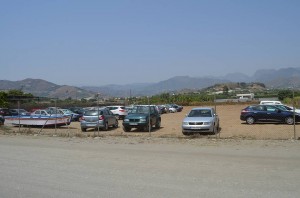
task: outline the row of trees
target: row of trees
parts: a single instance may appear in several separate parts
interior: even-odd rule
[[[204,92],[203,93],[199,92],[200,93],[188,93],[176,94],[164,93],[148,97],[138,97],[124,98],[120,100],[112,99],[106,100],[105,103],[113,104],[117,104],[117,103],[125,105],[136,104],[159,104],[176,103],[184,106],[191,105],[200,105],[204,103],[213,103],[214,99],[226,99],[234,97],[234,95],[230,95],[228,92],[218,95],[214,95]],[[19,90],[11,90],[6,92],[4,91],[0,91],[0,107],[16,108],[16,105],[19,101],[23,107],[26,106],[33,108],[35,106],[39,106],[40,108],[44,106],[55,105],[63,107],[72,106],[94,106],[100,103],[95,99],[88,100],[84,99],[80,100],[74,100],[70,98],[64,100],[54,99],[35,97],[29,93],[25,93]],[[291,104],[293,98],[300,101],[300,91],[284,90],[274,90],[268,91],[255,93],[256,97],[261,98],[276,97],[280,100],[285,102]],[[101,100],[102,104],[104,102]]]

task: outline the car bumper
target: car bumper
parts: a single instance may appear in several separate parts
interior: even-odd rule
[[[124,122],[121,124],[125,127],[138,128],[148,125],[147,124],[149,123],[143,122],[137,122],[139,123],[135,122],[130,122],[126,123],[128,122]]]
[[[195,126],[191,125],[186,125],[182,126],[182,132],[189,133],[193,133],[206,132],[210,133],[208,132],[214,132],[214,126],[212,125],[200,125],[202,126],[198,125]]]
[[[101,128],[104,128],[104,123],[102,122],[81,122],[81,128],[99,128],[97,127]]]

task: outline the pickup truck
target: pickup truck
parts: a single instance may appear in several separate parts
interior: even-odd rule
[[[157,106],[153,105],[137,105],[132,108],[132,109],[124,119],[123,122],[123,128],[124,132],[130,132],[132,128],[136,128],[136,129],[144,131],[148,131],[152,129],[153,126],[158,129],[161,125],[161,117]],[[149,120],[150,117],[150,122]]]

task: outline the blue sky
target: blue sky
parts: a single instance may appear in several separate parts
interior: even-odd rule
[[[0,0],[0,80],[22,80],[26,78],[32,78],[43,79],[61,85],[96,85],[158,82],[176,76],[189,76],[193,77],[210,76],[221,76],[228,73],[241,72],[252,76],[257,69],[274,69],[300,66],[300,1],[296,0],[150,0],[20,0]]]

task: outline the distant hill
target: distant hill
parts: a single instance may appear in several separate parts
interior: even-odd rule
[[[27,79],[20,81],[14,81],[0,80],[0,90],[19,89],[25,92],[31,93],[37,96],[60,98],[62,99],[71,97],[72,98],[85,98],[94,96],[96,93],[100,93],[102,97],[105,96],[119,97],[142,96],[148,96],[166,92],[177,92],[183,90],[199,90],[217,84],[235,82],[242,82],[249,83],[254,82],[263,83],[268,88],[289,88],[291,87],[300,88],[300,68],[283,68],[278,70],[272,69],[265,69],[256,71],[252,77],[241,73],[232,73],[219,77],[201,77],[179,76],[173,77],[169,79],[155,83],[136,83],[124,85],[119,85],[115,84],[100,86],[91,86],[77,87],[65,85],[59,85],[39,79]]]
[[[0,80],[0,90],[9,90],[14,89],[21,90],[26,93],[30,93],[36,96],[41,97],[45,97],[56,98],[65,99],[70,97],[74,99],[78,98],[83,98],[90,97],[94,96],[95,93],[85,90],[84,89],[66,85],[59,85],[40,79],[31,79],[29,78],[24,80],[18,81],[14,81]]]

